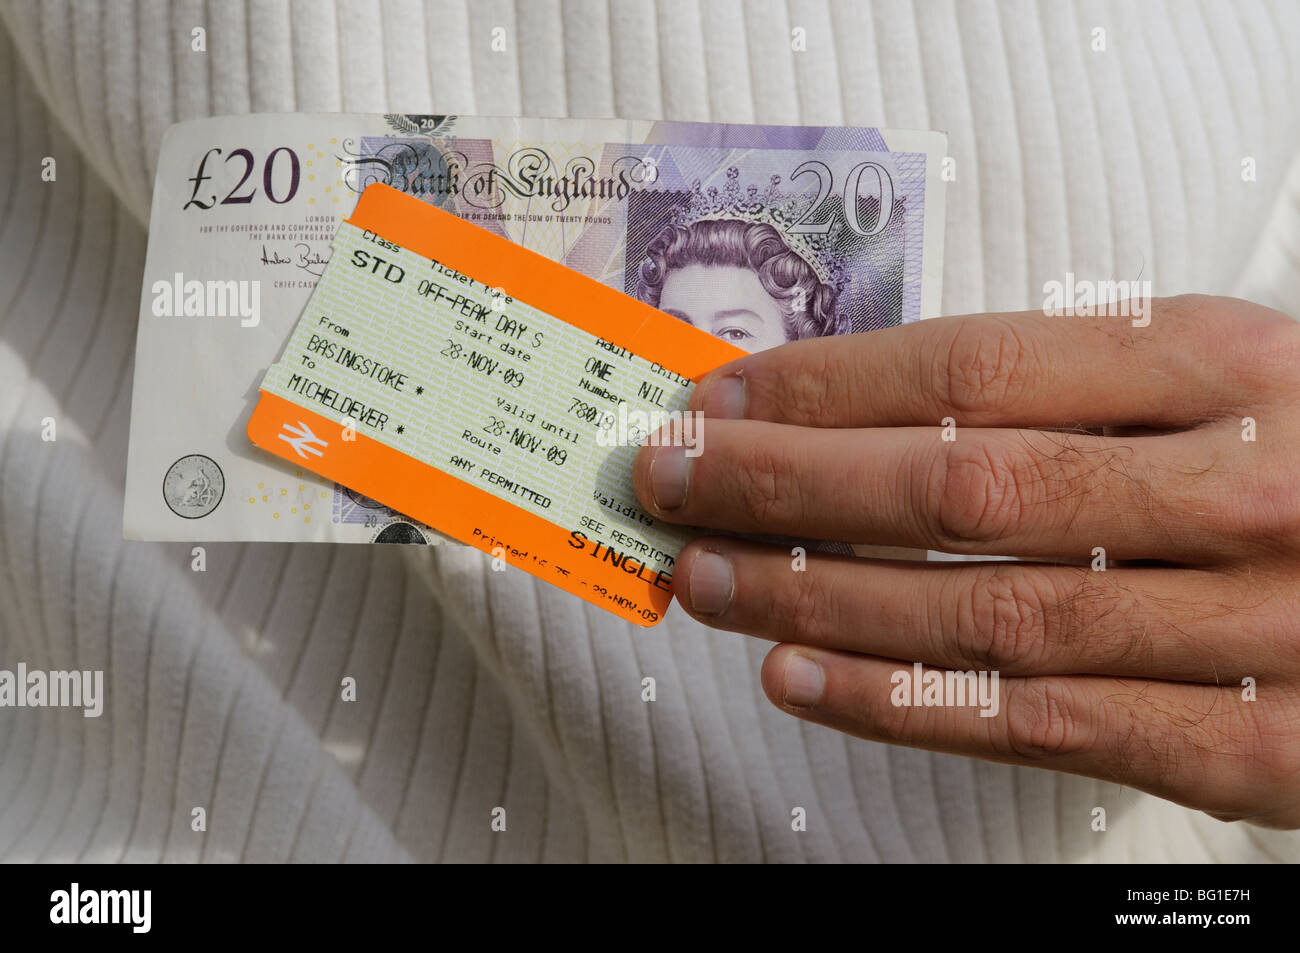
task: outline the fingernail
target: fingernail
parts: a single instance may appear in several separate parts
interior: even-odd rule
[[[785,704],[791,707],[804,708],[813,707],[820,701],[825,683],[824,673],[820,665],[803,655],[793,653],[788,656],[784,673],[783,697]]]
[[[717,553],[706,551],[698,554],[693,561],[689,578],[689,596],[691,607],[696,613],[718,616],[730,606],[734,590],[734,579],[730,560]]]
[[[671,510],[681,507],[686,499],[692,461],[686,454],[686,448],[678,446],[666,446],[658,449],[651,462],[649,474],[650,489],[656,506],[661,510]]]
[[[746,389],[744,379],[738,372],[713,380],[709,385],[703,397],[702,409],[706,417],[729,419],[744,419],[746,407]]]

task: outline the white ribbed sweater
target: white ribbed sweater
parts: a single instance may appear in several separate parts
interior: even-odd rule
[[[109,705],[97,721],[71,711],[0,709],[0,860],[671,860],[1012,861],[1300,859],[1300,837],[1223,824],[1111,784],[866,743],[786,717],[766,702],[757,679],[766,644],[699,626],[676,609],[659,628],[642,632],[520,572],[491,573],[479,552],[458,547],[419,552],[367,546],[208,545],[206,574],[190,572],[189,546],[122,542],[120,532],[134,339],[154,164],[162,131],[174,120],[245,111],[394,111],[841,123],[946,129],[958,176],[948,188],[944,312],[1035,307],[1045,281],[1075,274],[1152,278],[1156,294],[1235,290],[1288,310],[1300,291],[1300,175],[1285,177],[1300,144],[1300,8],[1294,3],[830,3],[813,0],[636,0],[237,2],[138,0],[101,5],[2,1],[0,7],[0,331],[0,668],[105,669]],[[207,28],[207,54],[189,52],[192,27]],[[57,157],[57,183],[40,181],[41,157]],[[340,679],[357,678],[358,701],[340,701]],[[640,701],[641,678],[656,677],[658,701]],[[39,439],[43,417],[58,419],[58,442]],[[1107,808],[1108,831],[1090,830],[1093,806]],[[791,831],[791,808],[807,809],[808,831]],[[208,811],[207,832],[190,830],[192,807]],[[495,806],[507,808],[507,831],[489,829]],[[791,51],[793,27],[806,29],[807,53]],[[495,26],[506,28],[507,52],[490,51]],[[1241,181],[1244,156],[1255,158],[1258,181]],[[1091,50],[1094,28],[1106,29],[1106,51]]]

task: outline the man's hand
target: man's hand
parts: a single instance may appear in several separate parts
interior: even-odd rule
[[[637,495],[651,513],[665,520],[731,531],[1021,557],[1039,562],[914,563],[808,555],[802,572],[790,551],[716,535],[695,540],[677,560],[673,586],[686,612],[709,625],[778,641],[761,670],[765,691],[785,711],[862,737],[1081,774],[1127,784],[1223,818],[1300,828],[1300,326],[1278,312],[1233,299],[1186,296],[1150,301],[1150,326],[1136,328],[1130,318],[1050,317],[1034,313],[943,318],[867,334],[800,341],[737,360],[702,380],[690,406],[706,413],[700,457],[673,446],[643,447],[636,465]],[[997,716],[983,717],[978,707],[898,704],[900,678],[916,662],[943,670],[997,670]]]

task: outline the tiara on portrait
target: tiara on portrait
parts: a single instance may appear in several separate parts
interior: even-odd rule
[[[824,235],[790,231],[791,227],[800,222],[818,197],[784,192],[779,188],[782,177],[773,173],[766,188],[760,192],[757,185],[749,184],[742,195],[737,166],[729,166],[726,172],[726,182],[721,191],[714,185],[703,190],[699,178],[694,181],[689,199],[676,209],[670,219],[672,224],[687,226],[702,221],[733,219],[771,224],[789,248],[811,267],[821,282],[829,286],[838,297],[848,283],[848,273],[834,251],[845,226],[842,215],[835,215]]]

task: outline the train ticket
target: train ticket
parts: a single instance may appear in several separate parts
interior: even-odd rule
[[[531,250],[385,184],[373,184],[364,191],[351,218],[340,224],[328,263],[278,362],[267,371],[246,433],[255,445],[411,516],[461,541],[645,627],[658,623],[670,602],[674,559],[695,530],[658,520],[637,504],[631,472],[638,447],[668,423],[689,454],[703,452],[703,430],[686,408],[695,380],[745,351]]]

